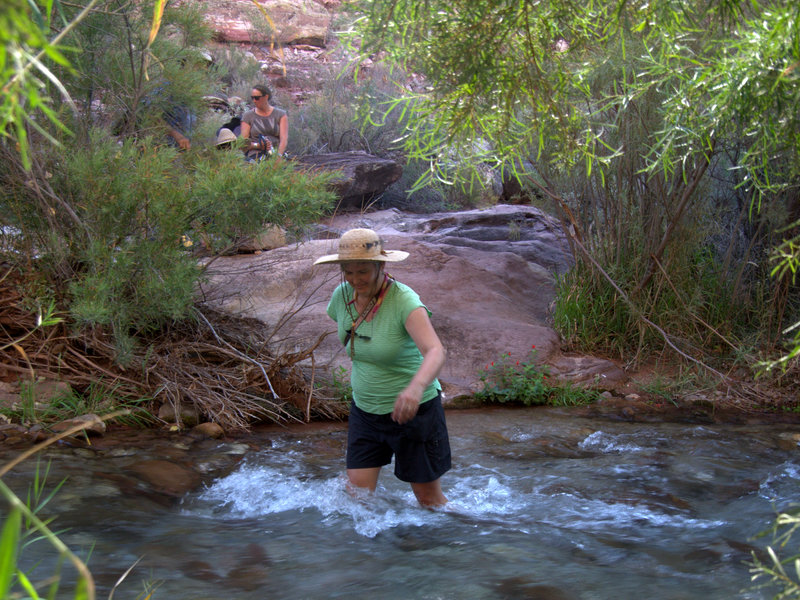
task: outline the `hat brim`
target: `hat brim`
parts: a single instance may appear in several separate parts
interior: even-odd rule
[[[322,264],[330,264],[350,262],[397,262],[405,260],[409,256],[408,252],[396,250],[398,251],[385,251],[379,255],[367,258],[340,258],[339,254],[326,255],[319,258],[314,261],[313,265]]]

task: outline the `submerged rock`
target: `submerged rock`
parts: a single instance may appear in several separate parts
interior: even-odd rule
[[[218,423],[206,422],[193,427],[191,431],[205,437],[216,439],[223,437],[225,433],[223,429]]]
[[[131,465],[128,469],[146,482],[155,490],[170,496],[180,497],[198,487],[201,483],[201,476],[193,470],[170,461],[154,459],[141,461]]]

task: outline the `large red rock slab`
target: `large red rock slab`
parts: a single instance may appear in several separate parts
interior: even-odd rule
[[[479,386],[480,369],[507,352],[518,361],[529,357],[532,346],[536,346],[538,360],[546,364],[559,356],[560,371],[573,371],[560,355],[558,334],[547,324],[548,308],[554,297],[553,277],[544,270],[511,253],[487,253],[482,250],[462,248],[457,255],[449,254],[440,247],[400,235],[384,235],[388,248],[405,250],[411,254],[407,261],[390,264],[387,270],[397,279],[413,288],[432,312],[432,321],[448,352],[446,364],[440,378],[450,398],[473,391]],[[274,343],[288,352],[307,347],[323,333],[336,331],[325,311],[331,293],[340,280],[340,271],[336,265],[312,266],[314,258],[336,251],[336,239],[311,241],[254,255],[239,255],[216,259],[210,266],[208,282],[201,289],[203,297],[214,306],[231,313],[259,319],[272,334]],[[330,369],[349,368],[349,361],[335,335],[328,335],[315,352],[315,366]],[[608,360],[599,366],[587,358],[581,366],[596,372],[598,368],[617,369]]]
[[[283,45],[304,44],[321,47],[325,46],[332,15],[324,6],[312,0],[257,0],[263,12],[250,0],[198,0],[208,23],[211,27],[217,40],[222,42]]]

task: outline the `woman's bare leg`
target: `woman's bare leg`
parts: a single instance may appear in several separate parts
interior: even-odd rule
[[[348,469],[347,472],[349,483],[349,489],[354,490],[357,488],[363,488],[367,489],[371,492],[374,492],[376,488],[381,468],[379,467],[373,468]]]
[[[439,478],[431,482],[423,483],[411,483],[412,489],[420,505],[424,507],[429,508],[444,506],[448,501],[442,491]]]

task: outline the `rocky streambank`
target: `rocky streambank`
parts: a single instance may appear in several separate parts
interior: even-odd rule
[[[298,351],[322,333],[335,331],[325,311],[332,290],[341,278],[336,267],[311,265],[316,257],[336,251],[337,238],[352,227],[366,227],[379,231],[388,248],[409,251],[409,260],[391,265],[391,274],[417,291],[433,314],[432,321],[447,350],[447,363],[440,377],[449,406],[472,406],[473,395],[481,386],[480,374],[494,361],[507,354],[513,361],[532,358],[557,380],[565,384],[589,387],[602,393],[603,401],[581,411],[587,414],[630,420],[660,418],[704,422],[719,420],[794,419],[794,414],[780,409],[787,398],[785,391],[753,387],[749,373],[742,373],[741,381],[750,393],[750,401],[733,388],[699,390],[667,396],[658,392],[657,382],[670,380],[665,366],[630,370],[622,363],[607,358],[566,352],[550,320],[556,279],[571,267],[573,259],[563,227],[555,218],[532,206],[498,204],[487,208],[420,215],[395,209],[340,214],[319,225],[304,240],[262,252],[223,257],[208,267],[209,280],[202,290],[207,303],[226,312],[259,320],[271,333],[271,338],[286,352]],[[314,352],[314,368],[328,374],[350,366],[335,336],[329,335]]]
[[[670,376],[662,368],[629,372],[624,364],[605,358],[565,352],[551,323],[550,308],[555,298],[555,279],[572,265],[571,251],[559,222],[532,206],[496,205],[489,208],[419,215],[394,209],[340,214],[318,225],[303,239],[288,243],[279,235],[277,247],[216,258],[206,264],[208,277],[198,292],[204,305],[239,318],[266,333],[278,356],[303,351],[334,328],[325,311],[330,294],[340,277],[337,267],[311,265],[316,257],[336,251],[338,236],[351,227],[369,227],[381,233],[388,247],[409,251],[409,260],[391,265],[391,274],[417,291],[433,314],[432,321],[449,354],[441,378],[448,408],[475,407],[474,393],[482,387],[481,376],[490,364],[507,354],[511,361],[532,359],[561,383],[593,388],[600,394],[600,400],[586,407],[572,409],[576,415],[631,421],[661,420],[700,423],[729,422],[798,421],[798,413],[784,410],[785,394],[761,390],[764,400],[757,408],[728,389],[699,390],[666,396],[652,383]],[[104,424],[90,414],[52,426],[7,424],[0,425],[0,438],[7,446],[22,447],[42,441],[84,420],[90,437],[75,435],[67,443],[84,443],[109,435]],[[179,422],[175,408],[164,402],[157,430],[183,431],[202,438],[217,439],[236,434],[213,423],[202,423],[203,415],[189,405],[181,406]],[[302,366],[318,385],[335,374],[344,379],[350,364],[334,335],[327,335]],[[37,405],[44,405],[65,391],[58,381],[37,385]],[[0,400],[7,405],[21,402],[21,391],[6,383],[1,383]]]

